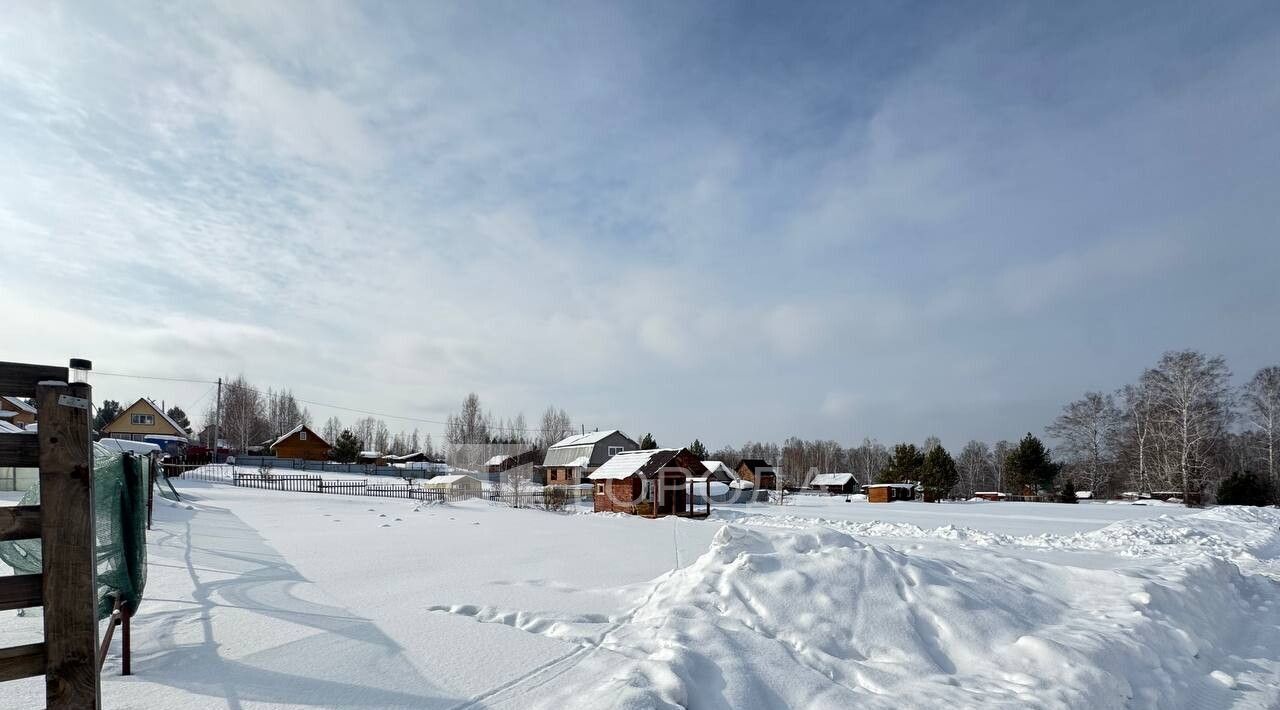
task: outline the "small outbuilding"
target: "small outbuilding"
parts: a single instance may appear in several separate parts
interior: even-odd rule
[[[10,396],[0,396],[0,419],[20,428],[36,422],[37,414],[36,408],[21,398]]]
[[[300,424],[293,429],[276,439],[269,447],[279,458],[301,459],[315,461],[323,461],[328,459],[330,445],[311,429],[304,424]]]
[[[907,501],[914,500],[916,496],[916,485],[907,483],[866,484],[860,488],[867,497],[868,503],[887,503],[897,501]]]
[[[356,463],[370,465],[380,466],[386,463],[385,457],[381,452],[375,451],[360,451],[356,458]]]
[[[480,497],[483,493],[483,482],[471,476],[463,474],[450,474],[431,478],[424,483],[425,489],[444,493],[450,497]]]
[[[1006,500],[1008,496],[1005,493],[996,491],[980,491],[974,493],[972,497],[988,501],[1002,501]]]
[[[772,490],[777,489],[777,478],[775,468],[764,459],[744,458],[738,464],[736,469],[738,476],[741,480],[751,482],[757,489]]]
[[[694,512],[686,487],[689,478],[706,479],[707,471],[703,463],[686,448],[678,449],[657,449],[621,452],[615,455],[587,477],[595,486],[593,494],[595,512],[617,512],[654,517],[670,515],[700,517],[709,511],[709,500],[705,509]]]
[[[857,484],[852,473],[827,473],[816,475],[810,482],[810,488],[832,495],[849,495],[855,492]]]

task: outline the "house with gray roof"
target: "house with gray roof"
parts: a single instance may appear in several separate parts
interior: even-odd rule
[[[592,432],[567,437],[549,448],[539,469],[543,473],[545,485],[577,485],[582,483],[587,475],[593,472],[618,453],[640,449],[638,443],[617,429]]]

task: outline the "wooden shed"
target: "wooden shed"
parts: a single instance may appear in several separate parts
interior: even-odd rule
[[[328,460],[330,445],[311,429],[303,424],[299,425],[273,442],[270,447],[277,457],[318,461]]]
[[[587,477],[594,485],[594,510],[598,512],[619,512],[654,517],[672,515],[702,517],[710,508],[694,511],[685,487],[689,478],[706,478],[708,472],[700,460],[686,448],[678,449],[658,449],[624,452],[615,455]]]
[[[27,425],[37,422],[37,412],[36,408],[20,397],[8,396],[0,396],[0,419],[9,423],[21,429]]]
[[[915,484],[901,483],[867,484],[860,488],[866,494],[869,503],[887,503],[897,501],[906,501],[915,500],[916,488]]]
[[[849,495],[857,490],[857,483],[852,473],[827,473],[816,475],[810,482],[810,488],[832,495]]]
[[[1006,493],[995,491],[980,491],[974,493],[973,497],[989,501],[1005,501],[1008,497]]]
[[[736,470],[740,479],[754,484],[757,489],[775,490],[777,486],[776,469],[764,459],[744,458],[738,464]]]

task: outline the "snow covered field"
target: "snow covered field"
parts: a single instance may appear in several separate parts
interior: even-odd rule
[[[428,506],[402,500],[277,492],[180,481],[184,504],[159,503],[151,539],[148,598],[134,626],[134,677],[121,679],[113,659],[104,673],[105,707],[693,708],[1008,707],[1145,708],[1278,707],[1280,695],[1280,511],[1224,508],[1204,510],[1120,505],[847,503],[841,498],[796,498],[792,506],[724,506],[707,522],[515,510],[480,501]],[[0,614],[0,646],[39,638],[39,618]],[[0,708],[39,706],[42,680],[0,684]]]

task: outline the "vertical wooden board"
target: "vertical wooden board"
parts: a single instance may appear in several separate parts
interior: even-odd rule
[[[97,710],[100,706],[100,689],[96,655],[98,638],[91,424],[89,410],[69,401],[59,402],[60,396],[91,400],[91,387],[86,383],[41,383],[37,388],[40,449],[40,468],[44,611],[46,696],[48,710],[77,709]]]

